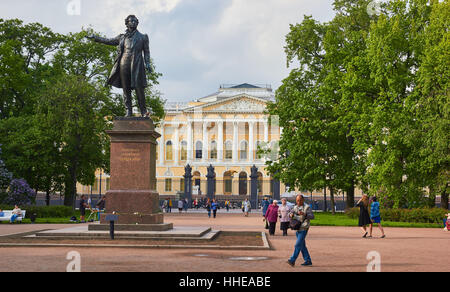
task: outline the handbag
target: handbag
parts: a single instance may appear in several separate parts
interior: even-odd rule
[[[265,229],[269,229],[269,226],[268,221],[269,220],[265,219]]]
[[[291,218],[289,223],[289,227],[293,230],[299,230],[301,228],[302,224],[302,222],[294,218]]]

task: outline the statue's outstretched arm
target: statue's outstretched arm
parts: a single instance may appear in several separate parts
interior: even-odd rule
[[[87,36],[87,38],[96,42],[108,45],[117,46],[120,44],[121,35],[118,36],[114,38],[105,38],[94,35],[89,35],[91,36]]]

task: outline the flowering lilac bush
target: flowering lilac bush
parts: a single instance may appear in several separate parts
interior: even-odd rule
[[[36,194],[34,190],[30,188],[27,182],[23,179],[13,179],[10,184],[8,193],[5,199],[4,198],[4,203],[11,205],[27,205],[33,202],[35,199]]]

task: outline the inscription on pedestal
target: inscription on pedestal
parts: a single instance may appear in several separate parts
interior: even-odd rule
[[[123,151],[122,152],[120,156],[119,161],[126,162],[140,162],[141,160],[141,155],[137,149],[125,148],[121,150]]]

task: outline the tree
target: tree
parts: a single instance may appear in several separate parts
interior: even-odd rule
[[[278,173],[281,179],[288,184],[310,189],[324,187],[347,191],[348,207],[352,206],[352,189],[356,183],[366,192],[381,196],[383,201],[395,207],[416,207],[434,204],[435,194],[440,192],[444,207],[448,207],[449,155],[449,119],[448,115],[449,45],[448,36],[449,2],[430,0],[395,0],[383,5],[380,15],[369,15],[366,8],[370,1],[348,0],[336,0],[333,5],[336,12],[335,18],[330,22],[321,24],[309,17],[305,17],[302,23],[291,26],[291,31],[286,38],[286,49],[288,64],[299,64],[283,82],[276,95],[276,103],[268,106],[269,114],[280,116],[280,125],[285,129],[280,142],[281,155],[278,161],[269,161],[269,171]],[[430,189],[430,198],[426,197],[425,188]]]
[[[342,84],[349,61],[361,55],[360,48],[365,49],[364,36],[368,30],[370,20],[366,12],[363,1],[335,1],[335,8],[338,13],[334,20],[329,23],[321,24],[306,15],[301,24],[291,25],[291,31],[286,37],[286,51],[289,67],[295,60],[299,62],[299,67],[292,70],[289,77],[284,80],[282,85],[277,91],[275,104],[269,104],[268,109],[270,114],[279,116],[281,125],[284,129],[280,144],[281,153],[289,152],[289,155],[281,156],[278,162],[269,161],[269,171],[279,172],[282,180],[286,183],[305,189],[315,189],[330,188],[333,197],[335,191],[342,190],[347,191],[347,207],[354,207],[354,190],[358,170],[359,154],[353,148],[354,138],[351,133],[352,119],[343,118],[341,103],[343,96]]]
[[[16,19],[8,20],[0,19],[0,120],[5,118],[27,114],[32,114],[36,101],[36,97],[39,93],[45,79],[52,73],[49,64],[49,56],[57,50],[62,40],[62,36],[53,32],[48,28],[38,23],[23,24],[21,20]]]
[[[433,206],[437,194],[441,195],[441,208],[448,209],[450,175],[449,171],[450,149],[449,143],[450,139],[450,120],[449,113],[450,105],[449,98],[450,62],[450,34],[448,30],[450,15],[450,8],[449,1],[432,1],[431,6],[430,23],[424,33],[424,51],[420,67],[417,73],[418,81],[417,89],[410,98],[409,102],[412,106],[412,114],[420,126],[415,132],[414,137],[420,138],[421,143],[415,143],[414,151],[418,154],[415,166],[424,180],[424,185],[430,188],[430,202]]]
[[[100,109],[101,105],[108,97],[88,82],[79,76],[64,75],[50,87],[40,102],[38,110],[42,117],[41,124],[44,129],[51,130],[57,138],[54,142],[59,150],[59,159],[64,167],[65,205],[74,207],[74,201],[76,197],[76,183],[80,182],[87,185],[93,184],[96,169],[104,167],[108,160],[104,150],[109,143],[105,131],[111,127]]]
[[[31,116],[25,116],[13,117],[3,120],[0,124],[0,135],[4,141],[8,141],[5,145],[5,152],[8,156],[7,163],[10,170],[18,177],[24,178],[30,185],[36,191],[40,190],[46,192],[48,199],[50,194],[62,190],[62,178],[63,166],[61,162],[59,150],[56,146],[55,142],[57,138],[51,128],[45,129],[42,122],[44,118],[36,114]]]
[[[12,173],[8,171],[2,159],[2,149],[0,144],[0,202],[3,200],[6,194],[8,186],[9,186],[10,182],[12,179]]]

